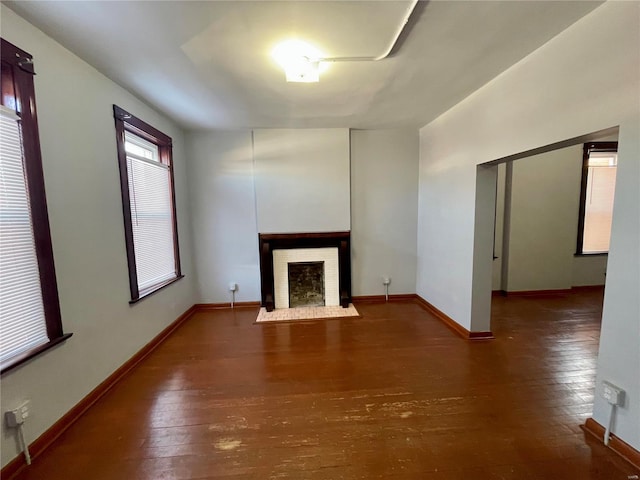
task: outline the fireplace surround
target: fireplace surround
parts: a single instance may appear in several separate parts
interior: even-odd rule
[[[260,275],[261,279],[261,304],[269,312],[273,311],[275,304],[274,264],[273,255],[274,250],[296,249],[337,248],[338,256],[338,289],[340,306],[347,308],[351,300],[350,232],[341,232],[298,233],[274,234],[259,234]]]

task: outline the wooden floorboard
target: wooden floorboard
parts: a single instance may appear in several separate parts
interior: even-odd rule
[[[69,429],[29,468],[16,477],[23,480],[293,479],[475,479],[625,479],[638,471],[594,440],[586,438],[579,427],[591,415],[602,299],[602,292],[582,292],[547,298],[494,297],[492,329],[497,339],[483,342],[465,341],[412,301],[383,304],[364,303],[356,305],[363,318],[296,323],[254,324],[258,308],[199,312],[181,327]]]

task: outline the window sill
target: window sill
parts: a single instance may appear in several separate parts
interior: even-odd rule
[[[590,257],[607,256],[608,254],[608,252],[596,252],[592,253],[576,253],[575,252],[574,257]]]
[[[51,340],[47,343],[19,355],[2,364],[0,368],[0,374],[4,375],[4,374],[25,363],[48,350],[57,346],[65,341],[73,335],[72,333],[68,333]]]
[[[181,279],[184,278],[184,275],[180,275],[175,278],[169,280],[156,286],[151,290],[146,292],[138,297],[129,301],[129,304],[133,305],[159,291]]]

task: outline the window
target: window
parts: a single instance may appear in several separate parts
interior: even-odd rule
[[[584,144],[584,149],[579,224],[577,246],[577,254],[597,254],[608,253],[610,238],[617,166],[617,142],[596,142]]]
[[[125,226],[125,234],[132,304],[182,277],[180,269],[176,220],[172,160],[172,142],[171,138],[120,108],[114,105],[119,164]]]
[[[36,115],[32,56],[1,38],[0,162],[0,368],[3,373],[67,339],[72,335],[63,333],[51,243]]]

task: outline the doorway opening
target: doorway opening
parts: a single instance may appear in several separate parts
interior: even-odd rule
[[[603,290],[606,282],[607,251],[587,253],[580,250],[580,240],[584,234],[585,198],[592,201],[597,200],[596,185],[591,184],[592,192],[585,191],[585,170],[589,169],[586,153],[592,145],[617,146],[618,128],[615,127],[524,152],[477,166],[473,280],[472,297],[472,324],[475,330],[494,331],[491,323],[492,301],[497,295],[535,297],[533,296],[567,295],[580,290]],[[616,161],[608,158],[605,163],[612,166]],[[610,170],[603,173],[602,178],[612,176]]]

